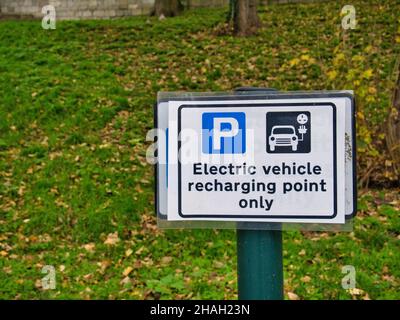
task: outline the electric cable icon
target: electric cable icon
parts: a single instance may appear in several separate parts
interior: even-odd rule
[[[308,118],[306,114],[303,113],[299,115],[298,114],[297,121],[300,125],[298,129],[299,134],[301,134],[301,138],[298,139],[298,141],[304,141],[304,134],[308,133],[307,132],[307,129],[305,125],[308,122]]]
[[[299,126],[298,132],[301,134],[301,139],[300,137],[298,141],[304,141],[304,134],[308,133],[307,132],[307,128],[303,125]]]

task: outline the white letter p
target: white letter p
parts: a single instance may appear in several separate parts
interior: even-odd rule
[[[239,124],[236,118],[225,117],[227,118],[214,118],[213,121],[213,149],[216,150],[221,150],[221,138],[231,138],[235,136],[239,133]],[[231,128],[230,130],[221,130],[222,124],[229,124]]]

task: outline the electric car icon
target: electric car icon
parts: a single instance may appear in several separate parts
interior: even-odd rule
[[[295,130],[294,126],[288,125],[277,125],[272,127],[271,133],[269,137],[269,142],[270,150],[274,152],[276,147],[282,147],[291,146],[292,150],[293,151],[297,151],[298,143],[299,140]]]

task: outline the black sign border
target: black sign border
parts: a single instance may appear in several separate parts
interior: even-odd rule
[[[181,142],[179,138],[181,130],[181,113],[183,108],[227,108],[250,107],[281,107],[285,106],[292,107],[317,106],[331,106],[333,110],[333,170],[334,174],[333,207],[333,214],[321,216],[317,215],[242,215],[234,214],[236,215],[228,214],[184,214],[182,211],[182,201],[181,178],[181,166],[180,155],[178,152],[178,214],[183,218],[214,218],[261,219],[324,219],[331,220],[337,216],[337,137],[336,126],[337,122],[336,115],[336,105],[331,102],[312,102],[308,103],[279,103],[245,104],[231,104],[185,105],[181,105],[178,109],[178,150],[181,150]]]

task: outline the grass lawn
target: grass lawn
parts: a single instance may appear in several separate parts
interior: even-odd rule
[[[156,228],[153,193],[154,184],[152,167],[146,163],[146,131],[152,128],[152,107],[158,91],[208,91],[229,90],[238,86],[264,86],[287,90],[354,89],[357,97],[358,144],[360,176],[364,176],[374,162],[381,171],[377,178],[390,180],[390,161],[383,152],[384,138],[382,126],[389,105],[393,70],[400,43],[399,15],[400,5],[395,1],[352,1],[357,10],[358,28],[344,32],[341,28],[340,3],[289,5],[273,5],[260,11],[264,26],[257,36],[236,39],[220,32],[226,12],[214,9],[190,11],[177,18],[163,20],[141,17],[104,21],[58,21],[56,30],[42,30],[40,21],[0,21],[0,298],[19,299],[82,299],[233,299],[237,296],[236,273],[236,237],[234,230],[160,230]],[[284,232],[285,294],[290,299],[400,299],[400,193],[398,189],[362,189],[359,198],[359,211],[352,233]],[[352,264],[356,270],[357,290],[343,290],[341,267]],[[42,269],[47,264],[56,268],[57,289],[45,290],[41,287]]]

